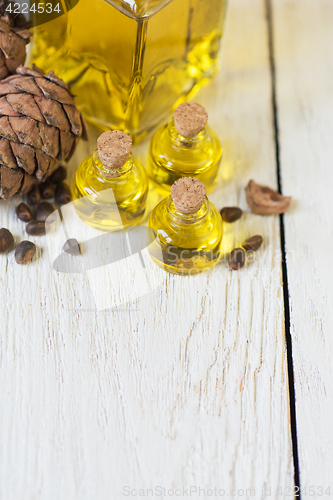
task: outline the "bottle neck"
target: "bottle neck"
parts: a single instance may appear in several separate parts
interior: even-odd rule
[[[206,197],[200,209],[196,213],[192,214],[183,214],[182,212],[178,211],[173,202],[171,195],[169,195],[167,199],[167,210],[170,217],[175,223],[179,224],[193,224],[201,221],[207,216],[209,209],[209,201]]]
[[[132,153],[130,155],[126,163],[121,167],[114,170],[107,168],[101,161],[98,153],[98,149],[96,149],[93,154],[93,163],[94,167],[98,173],[99,176],[109,179],[118,179],[126,174],[133,168],[134,160]]]
[[[178,133],[175,126],[173,117],[168,124],[167,128],[170,139],[174,146],[179,148],[188,149],[197,147],[202,144],[203,140],[204,142],[207,137],[208,133],[208,125],[206,125],[200,133],[193,137],[185,137]]]

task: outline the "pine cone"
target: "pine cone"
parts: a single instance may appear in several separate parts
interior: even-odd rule
[[[79,138],[87,139],[87,131],[85,123],[75,104],[69,89],[63,81],[55,76],[52,71],[44,74],[36,68],[30,69],[19,66],[15,74],[8,77],[0,82],[0,198],[7,199],[16,193],[20,194],[28,192],[37,179],[42,182],[50,175],[57,165],[58,160],[68,161],[74,152]]]
[[[26,56],[26,44],[29,43],[31,34],[28,28],[30,23],[26,21],[24,14],[14,14],[14,3],[7,0],[0,0],[0,80],[15,72],[16,69],[19,65],[24,64]],[[9,5],[11,12],[6,10]]]

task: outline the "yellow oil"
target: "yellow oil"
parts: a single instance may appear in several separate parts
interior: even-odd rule
[[[35,27],[30,63],[34,63],[45,71],[52,70],[69,84],[79,106],[85,117],[102,132],[111,128],[124,131],[132,136],[139,138],[167,117],[172,109],[216,73],[226,5],[226,0],[131,0],[79,0],[76,6],[60,17]],[[35,20],[38,25],[38,13]],[[72,0],[65,0],[70,4]]]
[[[142,223],[147,214],[148,178],[142,165],[131,155],[123,167],[116,172],[110,174],[110,170],[106,169],[99,158],[97,149],[94,153],[80,164],[76,172],[73,191],[76,199],[75,206],[78,215],[88,225],[102,231],[116,231]]]
[[[215,266],[221,258],[221,244],[223,231],[222,220],[218,211],[210,201],[206,198],[200,210],[192,215],[185,215],[177,210],[170,196],[159,203],[152,212],[149,219],[149,227],[153,229],[157,236],[156,240],[149,248],[150,254],[154,262],[163,269],[173,274],[192,275],[208,270]]]
[[[166,196],[170,193],[172,184],[180,178],[185,176],[190,177],[195,177],[205,184],[207,192],[211,192],[217,183],[219,175],[219,171],[222,155],[222,149],[218,138],[208,125],[195,137],[191,138],[185,138],[178,133],[174,125],[173,118],[168,124],[158,129],[153,136],[150,142],[147,172],[157,191]]]

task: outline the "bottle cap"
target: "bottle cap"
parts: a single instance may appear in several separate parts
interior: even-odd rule
[[[204,107],[197,103],[181,103],[176,109],[174,113],[174,120],[176,129],[178,133],[184,137],[194,137],[200,133],[206,125],[208,120],[208,114]]]
[[[206,189],[205,185],[196,178],[188,177],[182,177],[172,185],[171,190],[171,194],[173,202],[177,210],[185,215],[192,214],[196,213],[201,207],[206,196]]]
[[[99,156],[101,161],[105,167],[111,170],[116,170],[122,167],[127,161],[132,149],[132,140],[126,133],[119,131],[107,131],[99,136],[97,143]]]

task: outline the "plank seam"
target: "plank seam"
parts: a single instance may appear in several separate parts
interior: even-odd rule
[[[281,260],[283,285],[285,332],[287,356],[289,397],[290,409],[290,421],[292,444],[294,468],[295,496],[301,499],[301,493],[298,446],[297,426],[296,405],[293,357],[290,316],[290,307],[289,294],[288,275],[286,254],[284,216],[282,213],[280,216],[280,237],[282,261]],[[273,111],[274,141],[275,139],[275,153],[277,172],[278,191],[282,194],[281,170],[280,165],[280,150],[279,133],[278,110],[276,90],[276,71],[274,55],[272,0],[264,0],[265,4],[268,33],[269,57],[271,80],[271,95]]]

